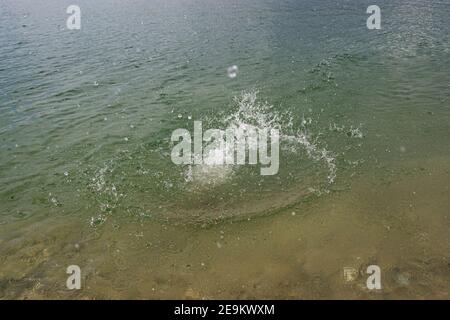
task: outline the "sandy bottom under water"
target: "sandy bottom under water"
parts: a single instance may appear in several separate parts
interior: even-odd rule
[[[418,163],[400,163],[391,175],[381,181],[374,175],[355,176],[348,190],[335,191],[318,199],[301,203],[296,206],[266,217],[254,217],[249,220],[224,222],[204,227],[164,225],[145,218],[130,222],[112,219],[98,228],[91,227],[86,219],[73,216],[48,217],[32,223],[28,220],[0,227],[0,297],[26,299],[144,299],[178,298],[185,299],[243,299],[252,298],[273,299],[405,299],[450,298],[450,162],[448,158],[422,160]],[[82,290],[69,291],[66,287],[66,267],[72,264],[80,266],[82,274]],[[373,263],[381,267],[382,290],[367,290],[366,285],[366,268]],[[352,281],[345,280],[343,271],[347,266],[358,270],[358,276]]]

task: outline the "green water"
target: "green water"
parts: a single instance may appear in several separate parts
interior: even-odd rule
[[[366,25],[368,1],[157,1],[78,1],[82,14],[81,31],[66,30],[66,9],[72,2],[47,0],[40,4],[25,0],[0,2],[0,243],[2,259],[0,294],[21,298],[33,292],[33,279],[46,282],[37,297],[64,296],[64,281],[52,279],[48,271],[61,265],[59,277],[64,278],[64,267],[73,243],[90,243],[91,251],[81,258],[94,284],[97,265],[92,260],[100,259],[108,269],[104,279],[116,278],[113,258],[104,249],[119,242],[130,255],[128,269],[137,271],[145,256],[154,262],[174,250],[184,255],[174,259],[174,264],[200,253],[183,246],[195,237],[198,244],[211,242],[214,246],[202,250],[216,250],[217,226],[233,224],[232,232],[267,228],[266,223],[292,224],[281,216],[292,211],[326,217],[326,204],[342,193],[354,192],[356,180],[361,191],[382,192],[388,185],[422,173],[426,179],[430,167],[440,178],[425,188],[444,192],[431,204],[440,204],[430,217],[432,225],[442,219],[441,227],[448,231],[448,219],[440,214],[448,211],[448,161],[450,153],[450,5],[444,1],[378,1],[382,14],[382,30],[368,30]],[[258,166],[200,168],[175,165],[170,159],[172,131],[178,128],[192,129],[194,120],[202,121],[205,128],[225,128],[244,102],[247,106],[246,121],[275,121],[282,134],[279,174],[261,177]],[[387,211],[397,220],[399,197],[366,204],[366,214],[377,215]],[[130,297],[180,297],[186,290],[159,292],[151,285],[136,293],[129,286],[120,290]],[[87,297],[124,297],[107,289],[83,293]],[[271,243],[273,251],[284,239],[281,230]],[[227,67],[239,66],[236,78],[227,77]],[[154,247],[156,241],[160,248],[150,254],[140,252],[141,248]],[[246,249],[229,252],[230,256],[243,254],[252,248],[247,240]],[[345,205],[349,212],[358,212],[360,205]],[[162,263],[151,267],[161,273],[167,267]],[[244,297],[231,290],[222,297]],[[278,297],[295,297],[280,288]],[[267,288],[254,296],[270,297]],[[140,239],[149,233],[161,240]],[[431,291],[438,296],[448,296],[448,291]],[[321,235],[320,224],[309,225]],[[445,260],[444,248],[435,254]],[[413,291],[412,296],[425,297],[422,292]],[[442,234],[430,226],[429,234]],[[337,229],[335,236],[351,231]],[[282,257],[293,255],[287,248]],[[137,243],[126,241],[131,234]],[[316,251],[306,251],[304,256],[309,257]],[[130,275],[120,275],[125,283]],[[448,238],[437,240],[447,245]],[[173,272],[183,278],[182,270]],[[230,287],[232,280],[222,279]],[[413,222],[423,226],[419,218]]]

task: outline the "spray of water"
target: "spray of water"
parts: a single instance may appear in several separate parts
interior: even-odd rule
[[[311,123],[311,119],[305,120],[304,118],[299,128],[294,127],[293,115],[289,112],[281,113],[275,110],[273,106],[266,102],[262,102],[258,100],[258,91],[245,91],[234,98],[236,108],[234,112],[224,117],[223,122],[225,127],[233,129],[236,132],[245,132],[251,128],[264,129],[275,129],[279,130],[281,143],[285,142],[291,144],[301,146],[292,150],[304,149],[308,157],[314,161],[324,163],[328,169],[328,173],[327,180],[329,184],[335,183],[336,175],[336,160],[334,155],[331,151],[319,146],[317,139],[313,139],[312,135],[308,131],[307,124]],[[223,164],[219,165],[211,165],[205,164],[197,166],[188,167],[185,175],[188,182],[196,182],[202,184],[215,184],[224,182],[230,179],[236,166]],[[220,163],[220,161],[216,162],[217,158],[233,152],[233,149],[229,149],[229,145],[224,144],[210,151],[206,156],[206,163]],[[252,145],[251,140],[248,149],[257,148],[257,145]]]

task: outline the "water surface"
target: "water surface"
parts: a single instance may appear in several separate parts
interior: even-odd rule
[[[81,31],[66,30],[66,9],[71,1],[44,0],[39,5],[29,0],[0,2],[0,253],[0,296],[11,298],[250,298],[448,298],[450,277],[448,249],[450,101],[450,5],[445,1],[377,1],[382,11],[382,30],[368,30],[366,25],[368,1],[294,1],[252,0],[234,1],[196,0],[78,1],[82,14]],[[195,120],[202,121],[205,128],[226,128],[236,116],[245,123],[276,126],[281,132],[280,171],[275,176],[260,176],[259,166],[192,167],[174,165],[170,159],[172,130],[192,127]],[[364,267],[375,262],[386,272],[384,290],[374,294],[364,288]],[[65,267],[70,264],[81,265],[85,288],[75,293],[65,289]],[[353,265],[362,274],[357,283],[344,283],[342,269]],[[227,69],[235,64],[239,69],[236,78],[227,77]]]

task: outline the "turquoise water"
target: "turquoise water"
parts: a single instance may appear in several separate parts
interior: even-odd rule
[[[157,1],[76,1],[81,9],[81,31],[66,30],[66,9],[72,1],[46,0],[39,4],[24,0],[0,2],[0,223],[4,234],[56,217],[66,216],[98,231],[108,223],[135,223],[138,218],[158,223],[203,225],[275,214],[280,210],[293,207],[305,200],[320,203],[322,196],[348,188],[356,175],[384,178],[386,173],[400,163],[450,156],[450,4],[445,1],[376,1],[381,8],[382,30],[368,30],[366,25],[368,1],[274,1],[270,0],[216,1],[179,0]],[[172,131],[178,128],[192,129],[194,120],[202,121],[205,128],[227,128],[227,119],[237,114],[243,104],[245,121],[275,121],[282,134],[279,174],[261,177],[258,166],[192,168],[174,165],[170,159]],[[227,67],[238,66],[238,75],[234,78],[227,77]]]

